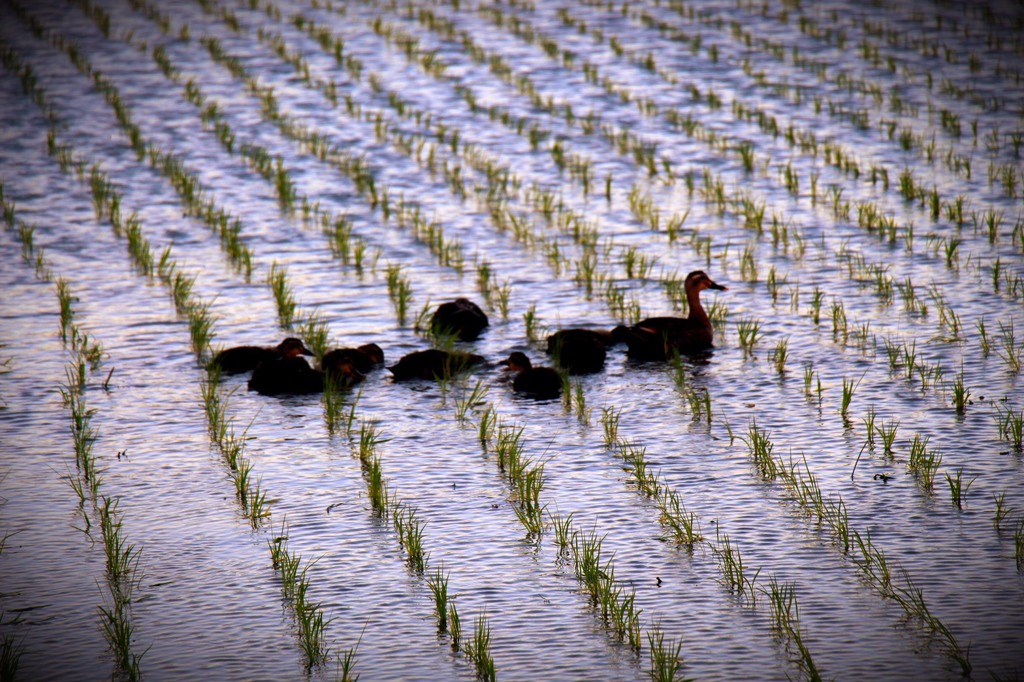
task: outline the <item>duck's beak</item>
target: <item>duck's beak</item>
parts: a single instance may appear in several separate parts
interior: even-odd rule
[[[715,283],[714,281],[709,280],[708,288],[710,289],[723,291],[727,291],[729,287]]]

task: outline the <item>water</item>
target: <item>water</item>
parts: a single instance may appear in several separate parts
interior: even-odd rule
[[[477,424],[486,405],[523,430],[526,457],[545,465],[541,504],[602,541],[620,587],[634,591],[643,634],[655,624],[681,645],[682,673],[689,678],[778,679],[803,673],[774,630],[767,589],[772,576],[797,588],[800,633],[820,673],[840,679],[952,679],[962,676],[945,643],[862,577],[855,561],[781,483],[758,476],[746,443],[754,426],[768,432],[776,457],[808,467],[827,499],[844,501],[853,528],[883,552],[901,586],[904,568],[932,613],[968,652],[975,677],[1014,678],[1024,666],[1022,587],[1014,540],[1024,503],[1021,453],[999,434],[1002,415],[1021,412],[1020,377],[1006,358],[1020,355],[1021,310],[1021,164],[1012,144],[1020,131],[1020,12],[993,19],[971,6],[746,5],[739,3],[565,7],[460,6],[245,4],[159,6],[171,29],[125,3],[107,2],[108,38],[79,6],[28,9],[49,33],[39,39],[9,5],[2,8],[2,45],[31,67],[58,117],[57,140],[108,174],[158,256],[167,245],[215,316],[215,345],[274,344],[284,336],[266,276],[274,262],[285,267],[300,311],[316,310],[329,325],[331,346],[379,342],[390,361],[429,344],[412,326],[420,309],[462,295],[484,303],[477,266],[489,265],[492,291],[509,286],[507,320],[494,293],[486,306],[493,325],[470,349],[496,361],[519,349],[541,362],[543,346],[528,342],[523,315],[532,307],[542,325],[611,327],[630,315],[680,314],[663,282],[701,267],[730,290],[703,299],[724,311],[712,356],[684,364],[687,389],[710,393],[711,417],[695,414],[665,365],[634,363],[616,348],[602,374],[581,378],[588,419],[558,402],[515,398],[490,364],[461,385],[393,384],[384,370],[369,377],[356,404],[357,419],[378,425],[381,462],[391,492],[423,521],[429,571],[446,570],[467,638],[480,614],[487,614],[498,677],[516,679],[637,679],[647,677],[648,642],[636,653],[594,611],[550,525],[539,539],[526,536],[492,451],[481,448]],[[106,353],[86,386],[104,495],[118,497],[125,539],[141,548],[131,641],[145,677],[295,678],[306,674],[295,619],[267,546],[286,524],[289,548],[309,563],[309,589],[326,616],[331,662],[310,672],[316,678],[340,677],[334,660],[352,647],[363,679],[473,679],[474,665],[438,631],[427,580],[410,569],[391,523],[372,514],[356,449],[345,433],[329,434],[318,396],[268,399],[246,392],[244,377],[224,379],[229,415],[268,497],[271,517],[256,531],[242,513],[223,456],[210,442],[189,331],[160,282],[140,276],[108,221],[96,219],[89,187],[47,155],[47,120],[9,67],[2,72],[0,176],[19,223],[34,225],[34,246],[75,295],[75,321]],[[74,444],[60,391],[72,353],[61,343],[56,288],[25,261],[16,226],[2,233],[2,443],[0,627],[25,679],[96,679],[115,670],[98,612],[110,599],[96,512],[73,492]],[[254,264],[248,280],[231,265],[216,234],[183,207],[169,180],[133,152],[104,97],[49,38],[59,35],[115,86],[148,144],[177,154],[216,204],[238,218]],[[620,456],[603,444],[602,407],[622,412],[618,436],[644,448],[650,465],[696,516],[705,540],[689,552],[669,539],[656,501],[640,494]],[[256,144],[284,165],[299,197],[349,219],[368,249],[362,272],[335,256],[316,222],[280,207],[274,187],[237,152]],[[308,153],[266,116],[251,89],[210,58],[203,37],[215,38],[278,102],[278,109],[373,171],[377,202],[338,168]],[[401,198],[443,227],[444,241],[460,243],[464,268],[447,266],[394,210]],[[527,227],[520,233],[493,220],[481,158],[515,173],[505,204]],[[754,602],[724,584],[720,552],[726,536],[756,580]],[[907,468],[915,433],[943,458],[930,493]],[[230,153],[184,95],[191,77],[235,136]],[[408,318],[400,324],[388,294],[386,266],[399,265],[413,288]],[[326,26],[362,68],[336,62],[304,29]],[[877,427],[897,424],[893,457],[865,445],[872,413]],[[919,188],[942,197],[937,221],[926,198],[907,201],[897,190],[906,168]],[[489,392],[464,424],[456,419],[456,401],[480,379]],[[586,223],[545,221],[543,190]],[[308,83],[270,45],[275,34],[309,65]],[[857,222],[872,206],[894,221],[892,236]],[[952,383],[961,373],[972,401],[961,416],[953,408]],[[750,350],[741,347],[740,321],[758,320],[762,334]],[[586,253],[598,255],[592,293],[577,280]],[[174,84],[151,57],[158,45],[181,75]],[[947,475],[969,486],[961,509],[952,504]],[[766,207],[761,231],[744,218],[744,202]],[[652,263],[644,277],[629,271],[628,247]],[[998,494],[1012,510],[998,531],[993,524]],[[840,414],[844,380],[855,385],[847,419]],[[428,53],[447,66],[439,75],[414,61]],[[780,374],[771,354],[783,339],[790,354]],[[891,365],[887,344],[917,354],[912,371],[901,353]],[[638,208],[647,196],[659,215],[657,230]],[[334,82],[337,106],[310,83]],[[653,177],[635,141],[655,150]],[[748,172],[737,147],[745,140],[755,154]],[[747,110],[775,117],[777,135]],[[685,217],[674,240],[667,233],[671,217]],[[814,133],[818,154],[795,143]],[[818,324],[812,318],[814,291],[822,292]],[[964,199],[963,226],[948,213]],[[408,60],[402,35],[419,40]],[[994,240],[985,224],[998,214]]]

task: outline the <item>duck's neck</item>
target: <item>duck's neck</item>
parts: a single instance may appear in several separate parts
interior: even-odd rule
[[[700,289],[692,289],[687,292],[687,297],[689,312],[688,319],[699,322],[704,325],[710,324],[709,318],[702,305],[700,299]]]

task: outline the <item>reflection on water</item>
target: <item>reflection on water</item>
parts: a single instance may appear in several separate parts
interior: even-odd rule
[[[887,558],[894,584],[919,588],[930,615],[968,652],[975,675],[1012,678],[1024,670],[1018,536],[1024,500],[1021,453],[1005,435],[1020,411],[1021,182],[1018,14],[995,20],[973,5],[874,7],[721,4],[597,6],[305,4],[269,2],[183,6],[110,4],[4,9],[0,173],[17,218],[3,234],[0,376],[2,631],[21,653],[19,673],[30,679],[93,679],[112,670],[98,610],[109,596],[95,515],[73,492],[74,445],[60,391],[71,354],[61,345],[56,291],[23,256],[24,225],[33,226],[34,249],[72,286],[76,322],[107,351],[86,389],[104,495],[119,496],[125,538],[143,550],[131,618],[144,676],[294,679],[304,673],[294,611],[285,597],[267,545],[286,526],[288,547],[309,562],[309,589],[327,617],[331,662],[313,675],[340,678],[335,659],[356,647],[356,670],[367,679],[472,679],[474,667],[438,628],[427,578],[409,569],[392,522],[373,514],[358,453],[359,424],[375,424],[388,491],[421,520],[430,571],[446,570],[467,640],[480,614],[487,614],[498,676],[517,679],[636,679],[646,677],[654,624],[680,645],[685,677],[763,679],[806,676],[793,643],[773,627],[769,581],[795,586],[801,638],[821,675],[862,679],[953,679],[961,673],[948,644],[880,590],[829,525],[809,513],[792,488],[759,474],[750,452],[755,428],[768,436],[776,462],[816,481],[825,502],[844,505],[851,528]],[[120,236],[95,215],[88,168],[107,172],[158,257],[167,246],[215,317],[215,345],[274,344],[283,337],[267,275],[273,262],[283,266],[301,315],[315,310],[329,326],[330,346],[382,345],[389,363],[430,343],[413,329],[419,312],[462,295],[485,304],[492,325],[477,342],[457,344],[490,359],[462,382],[393,384],[386,371],[374,372],[344,406],[355,404],[353,437],[328,432],[319,396],[264,398],[245,391],[245,377],[224,378],[223,400],[269,502],[270,522],[254,532],[239,505],[224,458],[210,442],[189,331],[160,282],[137,274]],[[544,365],[543,333],[530,343],[527,317],[546,329],[615,323],[681,312],[681,278],[699,268],[730,289],[703,298],[716,323],[716,351],[678,366],[631,361],[616,347],[602,373],[574,379],[569,402],[514,397],[494,363],[517,349]],[[231,266],[224,237],[190,214],[162,170],[136,155],[84,63],[114,84],[147,145],[177,154],[214,205],[233,217],[254,261],[251,279]],[[557,546],[553,519],[571,516],[574,530],[598,535],[622,593],[634,593],[644,639],[639,653],[618,639],[577,579],[571,555]],[[520,495],[478,433],[483,415],[522,430],[523,456],[543,470],[544,533],[530,537],[515,514]],[[650,472],[692,512],[704,539],[689,550],[670,539],[658,497],[643,494],[601,422],[618,414],[618,439],[643,450]],[[22,87],[15,63],[27,64],[57,115],[56,138],[86,161],[81,182],[47,153],[47,119]],[[755,591],[738,594],[722,573],[725,542],[739,550]],[[914,438],[941,459],[930,491],[913,472]],[[412,290],[405,322],[397,322],[389,266]],[[345,215],[353,235],[344,250],[317,219]],[[458,420],[459,406],[479,380],[487,394]],[[294,185],[295,207],[281,208],[281,172]],[[962,415],[954,407],[959,383],[970,391]]]

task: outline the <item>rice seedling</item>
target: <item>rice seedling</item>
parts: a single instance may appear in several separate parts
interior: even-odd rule
[[[191,345],[196,358],[202,360],[207,354],[211,343],[215,335],[213,330],[214,318],[210,310],[209,302],[200,303],[194,302],[188,307],[188,319]]]
[[[573,543],[576,532],[572,528],[572,520],[575,513],[571,513],[567,516],[563,517],[559,514],[549,514],[549,519],[555,531],[554,543],[559,547],[560,554],[568,551]]]
[[[712,548],[719,561],[722,574],[722,584],[739,596],[744,596],[753,605],[756,601],[756,594],[755,583],[760,572],[760,568],[751,575],[748,566],[745,566],[739,549],[733,545],[729,537],[716,530],[716,545]]]
[[[993,527],[997,532],[1001,530],[1003,521],[1012,513],[1016,511],[1016,509],[1006,504],[1006,491],[1005,489],[998,494],[993,493],[992,497],[995,504],[995,509],[993,517]]]
[[[621,409],[618,409],[613,406],[602,407],[602,415],[601,419],[604,437],[604,444],[606,448],[610,448],[618,441],[618,430],[621,417]]]
[[[465,645],[465,651],[467,656],[473,663],[479,680],[486,682],[493,682],[496,678],[496,668],[490,650],[491,631],[485,612],[482,612],[476,621],[473,635]]]
[[[345,406],[344,393],[338,380],[330,373],[326,373],[324,377],[324,390],[321,400],[323,408],[324,420],[329,434],[333,436],[337,433],[343,422],[344,416],[343,410]]]
[[[461,622],[454,598],[451,598],[448,604],[448,615],[449,631],[451,638],[451,647],[453,651],[458,652],[462,645],[462,637]]]
[[[416,509],[403,502],[395,505],[392,514],[392,520],[400,544],[406,552],[408,565],[415,573],[420,574],[424,572],[429,554],[425,552],[422,544],[424,525],[416,515]]]
[[[961,367],[961,372],[955,378],[951,386],[952,396],[956,414],[961,415],[965,414],[966,407],[970,402],[970,389],[965,386],[963,367]]]
[[[402,264],[388,264],[387,269],[387,281],[388,291],[400,325],[404,325],[406,321],[408,310],[412,297],[412,289],[410,280],[402,274]]]
[[[267,281],[272,290],[277,308],[278,322],[280,328],[284,330],[291,330],[297,305],[291,286],[288,281],[286,268],[274,261],[271,266]]]
[[[963,467],[959,467],[954,476],[947,472],[945,475],[947,483],[949,487],[953,504],[959,509],[963,509],[963,502],[967,494],[969,488],[976,478],[972,478],[964,482],[963,475]]]
[[[321,358],[327,350],[329,334],[328,324],[319,311],[315,310],[298,316],[294,320],[295,329],[306,345],[313,353],[316,358]]]
[[[779,473],[777,462],[772,456],[773,444],[769,438],[770,432],[756,428],[756,421],[752,421],[748,430],[748,439],[742,439],[747,445],[755,467],[758,473],[766,480],[770,481],[776,479]]]
[[[341,655],[337,657],[337,669],[334,677],[341,682],[358,682],[360,675],[354,672],[357,652],[366,626],[365,625],[356,643]]]
[[[1024,568],[1024,514],[1018,520],[1017,524],[1014,531],[1014,546],[1016,566],[1019,572]]]
[[[637,446],[627,443],[619,442],[619,453],[623,460],[628,466],[628,470],[639,492],[651,498],[658,498],[661,488],[658,473],[649,471],[646,459],[646,447]]]
[[[687,510],[679,495],[673,490],[667,487],[663,487],[658,497],[658,501],[661,514],[660,519],[661,524],[671,530],[674,541],[691,551],[697,543],[703,540],[698,519],[696,514]]]
[[[1012,320],[1005,326],[1000,320],[999,324],[1000,330],[1000,347],[997,352],[1008,368],[1015,374],[1020,373],[1022,355],[1024,355],[1024,344],[1017,344],[1014,331],[1014,324]]]
[[[682,646],[681,639],[665,641],[665,635],[661,628],[660,622],[654,622],[646,633],[650,652],[650,663],[648,672],[653,682],[671,682],[676,679],[682,664],[681,654]]]
[[[486,396],[488,389],[481,379],[477,381],[472,390],[468,394],[464,391],[460,396],[455,399],[456,413],[456,419],[461,423],[465,423],[468,419],[470,411],[475,410],[481,406],[486,404]]]
[[[448,588],[449,573],[443,569],[443,565],[434,569],[436,570],[427,579],[427,583],[434,597],[435,605],[435,612],[438,624],[437,628],[440,635],[448,631],[448,607],[449,603]]]
[[[887,421],[876,427],[876,431],[882,442],[884,455],[891,458],[894,455],[893,448],[896,432],[900,423],[899,421]]]
[[[852,401],[852,398],[863,377],[863,374],[861,378],[855,381],[852,379],[843,378],[842,383],[843,383],[840,414],[841,414],[845,422],[849,422],[849,407]]]
[[[744,351],[745,356],[751,354],[754,345],[761,335],[761,321],[753,318],[740,320],[737,324],[737,330],[739,337],[740,344]]]
[[[777,372],[780,376],[785,375],[785,366],[789,357],[788,344],[788,336],[778,341],[770,356],[770,360],[774,365]]]
[[[111,607],[100,606],[101,620],[104,635],[114,654],[115,664],[119,673],[131,681],[141,679],[141,662],[142,654],[136,654],[131,651],[131,643],[135,630],[128,614],[128,604],[119,602],[115,602]]]
[[[1019,411],[1015,412],[1008,407],[1005,408],[997,406],[998,415],[996,419],[997,426],[1000,438],[1004,439],[1010,442],[1016,452],[1021,452],[1024,447],[1024,411]]]
[[[13,635],[5,633],[0,640],[0,678],[7,680],[14,680],[18,679],[18,669],[21,657],[25,651],[24,642],[16,640]]]
[[[73,302],[79,300],[71,294],[70,285],[66,278],[60,276],[55,280],[60,310],[60,334],[62,342],[66,343],[68,339],[70,330],[73,326],[74,313],[73,306]]]

